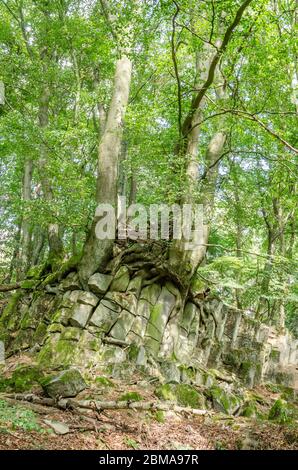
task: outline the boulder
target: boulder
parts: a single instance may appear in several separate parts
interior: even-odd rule
[[[71,325],[76,327],[85,328],[85,327],[92,312],[93,308],[91,305],[80,304],[76,304],[73,310],[72,315],[69,321]]]
[[[60,309],[54,314],[52,322],[55,323],[60,323],[65,326],[68,325],[69,321],[70,318],[73,312],[72,311],[70,308],[65,308],[63,307]]]
[[[111,292],[109,291],[105,296],[104,300],[108,300],[124,309],[134,314],[136,313],[137,307],[137,299],[133,293],[131,292],[117,292],[115,291]],[[112,308],[115,309],[115,307]]]
[[[90,290],[96,294],[105,294],[105,293],[108,289],[113,279],[113,276],[100,273],[95,273],[95,274],[91,276],[88,282],[88,287],[89,285]]]
[[[83,378],[80,373],[77,369],[69,369],[61,372],[57,375],[48,377],[41,381],[41,384],[46,394],[52,398],[64,397],[65,398],[70,397],[74,397],[80,392],[86,388],[87,386]]]
[[[161,363],[160,368],[162,374],[167,382],[174,382],[178,383],[180,382],[181,372],[178,366],[175,362],[167,361],[165,361]]]
[[[104,354],[103,353],[104,363],[107,364],[114,364],[123,363],[126,359],[127,357],[125,351],[121,348],[117,346],[111,346],[110,345],[105,347]]]
[[[102,298],[101,304],[108,308],[109,309],[114,311],[120,313],[122,309],[121,305],[120,305],[112,300],[111,300],[104,298],[103,300]]]
[[[138,298],[141,290],[142,284],[143,279],[142,276],[135,276],[129,283],[127,290],[128,292],[132,292]]]
[[[191,332],[196,332],[196,326],[199,322],[200,314],[199,308],[197,306],[190,302],[188,302],[185,307],[182,318],[180,322],[180,327],[184,329],[188,334]],[[195,322],[195,326],[193,325]]]
[[[146,330],[147,322],[146,318],[140,316],[136,316],[138,317],[135,317],[130,331],[128,337],[129,342],[141,343],[144,336]]]
[[[44,423],[48,426],[53,429],[56,434],[60,435],[64,435],[70,432],[70,429],[68,425],[64,423],[57,421],[48,420],[44,420]]]
[[[280,398],[276,400],[274,404],[271,408],[269,412],[268,419],[277,421],[280,424],[284,424],[290,421],[291,416],[291,412],[290,408],[288,404],[285,400]]]
[[[81,289],[81,285],[79,279],[78,274],[74,272],[71,272],[66,278],[61,281],[59,288],[63,291],[70,291],[77,290]]]
[[[214,385],[209,389],[207,393],[210,398],[211,396],[213,406],[215,410],[229,415],[233,415],[237,413],[242,405],[243,401],[242,397],[237,396],[225,389],[219,386]]]
[[[151,311],[153,307],[152,306],[147,300],[142,299],[142,300],[139,301],[137,308],[137,315],[142,317],[148,320],[150,317]]]
[[[80,290],[74,290],[72,291],[67,291],[64,293],[61,305],[63,307],[69,308],[72,304],[77,302],[79,296],[82,291]]]
[[[146,345],[154,354],[158,353],[159,348],[164,332],[166,325],[172,310],[174,307],[176,299],[174,295],[169,292],[164,286],[156,304],[152,309],[146,331]]]
[[[194,409],[205,409],[205,399],[203,394],[196,390],[193,386],[185,384],[172,384],[168,383],[158,387],[155,391],[155,395],[159,398],[163,400],[168,400],[177,403],[182,406],[188,406]]]

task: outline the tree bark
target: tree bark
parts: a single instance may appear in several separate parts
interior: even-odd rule
[[[199,175],[198,144],[200,129],[200,122],[202,118],[202,111],[206,99],[202,97],[197,109],[192,115],[191,128],[187,136],[185,157],[187,161],[186,174],[186,191],[182,199],[182,203],[191,204],[197,203],[202,204],[204,220],[203,232],[191,249],[187,248],[190,243],[182,239],[174,242],[170,252],[171,263],[179,270],[183,269],[186,270],[185,275],[191,278],[205,257],[207,248],[210,230],[210,225],[214,204],[215,191],[218,172],[218,163],[222,154],[226,138],[225,132],[221,129],[213,135],[207,148],[205,159],[205,171],[201,180],[200,193],[198,196],[199,184]],[[197,85],[204,80],[210,66],[210,47],[205,50],[205,57],[203,57],[203,62],[197,57],[196,67],[197,71]],[[225,92],[223,84],[217,91],[217,98],[225,98]],[[223,120],[220,120],[219,129],[223,127]],[[217,40],[217,46],[220,47],[220,42]]]
[[[30,218],[27,213],[23,218],[21,228],[21,269],[22,276],[23,278],[30,266],[31,235],[31,227]],[[25,204],[31,200],[31,190],[32,178],[33,164],[32,159],[29,158],[25,160],[24,169],[23,183],[22,190],[22,199]]]
[[[38,164],[43,192],[46,201],[50,203],[54,202],[54,195],[50,180],[47,174],[47,165],[49,157],[47,143],[43,141],[40,148],[40,156]],[[60,236],[58,223],[53,220],[48,225],[49,258],[51,260],[61,259],[63,256],[63,243]],[[39,126],[43,131],[47,128],[49,121],[49,110],[50,90],[48,85],[44,83],[40,99],[39,112]]]
[[[117,61],[114,79],[114,88],[110,108],[108,113],[107,120],[99,147],[97,193],[97,203],[102,204],[106,203],[112,205],[116,212],[117,209],[118,170],[123,131],[123,122],[128,102],[132,70],[132,64],[128,56],[124,56]],[[93,220],[92,226],[85,244],[81,261],[79,267],[79,275],[82,282],[85,287],[89,277],[97,270],[104,270],[107,263],[112,254],[114,239],[97,240],[95,229],[100,217],[95,216]]]

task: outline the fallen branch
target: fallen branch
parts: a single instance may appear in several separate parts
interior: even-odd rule
[[[70,409],[89,409],[93,411],[99,412],[103,410],[120,410],[127,409],[149,411],[173,411],[179,413],[183,412],[198,415],[204,415],[209,413],[209,410],[196,409],[180,406],[173,403],[147,402],[137,401],[139,402],[127,401],[105,401],[87,400],[63,399],[57,400],[50,398],[46,398],[31,394],[2,394],[2,398],[9,398],[20,401],[27,401],[41,405],[56,407],[63,410]]]
[[[45,409],[45,406],[40,404],[22,400],[23,402],[23,406],[27,408],[29,408],[33,411],[39,414],[46,414],[57,413],[57,411],[56,407],[52,407],[48,406]],[[19,400],[6,396],[5,399],[6,400],[13,405],[20,405]]]
[[[21,285],[20,283],[16,283],[14,284],[4,284],[0,285],[0,292],[7,292],[18,289],[22,286]]]

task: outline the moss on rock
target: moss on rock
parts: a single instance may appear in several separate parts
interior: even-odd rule
[[[175,402],[182,406],[188,406],[192,408],[205,408],[205,400],[204,396],[191,385],[183,384],[176,384],[168,383],[158,387],[155,391],[157,397],[163,400],[167,400]]]
[[[249,401],[245,403],[244,404],[241,412],[241,416],[248,418],[255,418],[257,415],[257,405],[255,401]]]
[[[73,397],[86,388],[86,384],[83,378],[80,373],[77,369],[70,369],[63,371],[57,375],[52,375],[43,379],[41,382],[42,387],[47,395],[53,398],[62,397]]]
[[[134,402],[143,400],[143,397],[137,392],[127,392],[121,396],[118,400],[119,401],[129,401]]]
[[[222,412],[231,415],[235,414],[239,409],[242,403],[242,397],[234,395],[234,394],[225,390],[219,386],[214,385],[208,390],[207,394],[212,400],[213,406],[216,411]]]
[[[268,415],[268,419],[276,421],[280,424],[284,424],[290,422],[292,418],[292,411],[286,401],[282,399],[277,399],[274,404],[271,408]]]

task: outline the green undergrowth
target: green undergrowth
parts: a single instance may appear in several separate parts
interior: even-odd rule
[[[126,392],[126,393],[122,395],[119,399],[119,401],[129,401],[134,402],[143,400],[143,397],[137,392]]]
[[[32,411],[18,405],[12,405],[4,400],[0,400],[0,432],[5,432],[8,428],[13,430],[20,429],[29,432],[31,431],[44,432],[44,431],[38,423],[36,414]]]
[[[38,367],[34,366],[20,366],[14,371],[10,377],[6,377],[0,376],[0,392],[13,391],[19,393],[32,390],[34,387],[39,386],[44,374]]]
[[[115,387],[115,384],[109,379],[103,376],[99,376],[101,377],[96,377],[95,380],[96,385],[100,387]]]

